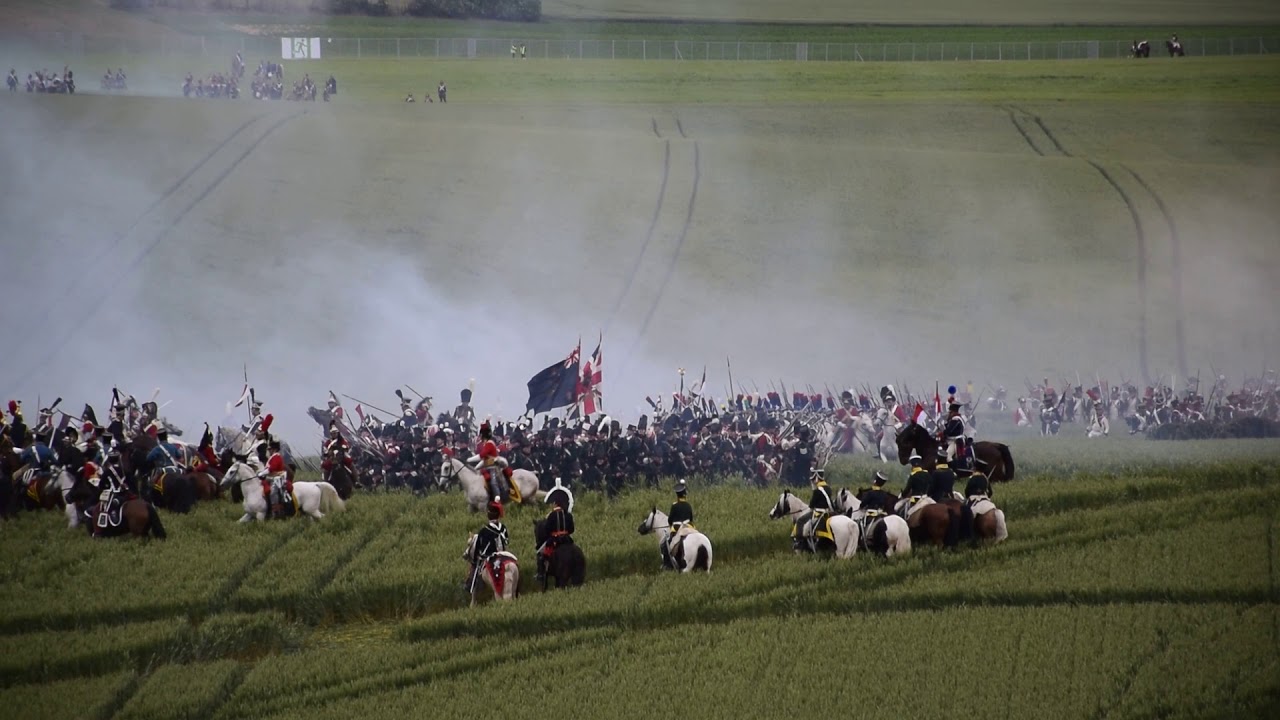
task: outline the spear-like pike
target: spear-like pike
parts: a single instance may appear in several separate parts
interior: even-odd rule
[[[355,402],[363,406],[379,412],[393,418],[399,416],[395,413],[392,413],[376,406],[343,393],[342,396]]]

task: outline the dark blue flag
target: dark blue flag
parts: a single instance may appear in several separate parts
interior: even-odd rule
[[[573,404],[577,401],[577,387],[579,380],[579,367],[580,345],[564,360],[547,367],[531,378],[528,383],[529,397],[526,409],[535,413],[542,413]]]

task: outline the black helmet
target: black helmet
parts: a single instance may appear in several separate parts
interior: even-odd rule
[[[683,480],[679,480],[675,486],[674,490],[677,496],[682,496],[687,494],[687,483]]]

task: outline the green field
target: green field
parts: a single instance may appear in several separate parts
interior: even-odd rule
[[[691,712],[708,717],[770,717],[780,707],[806,703],[827,713],[855,707],[857,717],[904,711],[920,717],[949,717],[959,697],[993,712],[1042,717],[1268,717],[1280,704],[1280,588],[1276,583],[1280,447],[1273,442],[1161,443],[1122,439],[1105,444],[1051,438],[1016,444],[1022,480],[996,490],[1010,521],[1010,539],[1000,547],[947,554],[925,548],[893,561],[862,555],[838,563],[791,556],[786,525],[764,517],[777,491],[694,485],[698,524],[716,543],[716,567],[710,576],[675,577],[658,572],[655,543],[633,529],[651,505],[669,501],[664,492],[633,491],[613,502],[581,494],[577,535],[590,557],[589,585],[575,592],[543,595],[531,589],[512,606],[461,609],[462,539],[479,521],[464,511],[460,496],[358,495],[345,513],[314,523],[238,526],[236,506],[201,506],[191,516],[164,516],[170,539],[163,543],[93,542],[66,530],[58,515],[27,516],[4,527],[6,550],[19,561],[4,568],[0,596],[7,610],[0,627],[0,701],[30,717],[401,717],[426,704],[452,717],[477,717],[496,700],[485,688],[499,676],[515,683],[498,701],[511,717],[538,717],[557,698],[571,697],[578,712],[611,717],[641,717],[657,688],[684,687]],[[508,519],[516,554],[531,558],[531,509],[516,509]],[[877,464],[838,460],[831,473],[837,485],[859,484]],[[867,693],[867,677],[880,678],[880,692]],[[800,648],[815,648],[816,657],[794,658]],[[533,681],[551,668],[556,682]]]

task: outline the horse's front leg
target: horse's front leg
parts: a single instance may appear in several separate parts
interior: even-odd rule
[[[247,512],[237,521],[240,523],[244,523],[250,521],[254,517],[254,513]],[[261,520],[262,518],[260,515],[257,519]]]
[[[65,513],[68,518],[68,525],[69,529],[74,529],[78,528],[80,524],[79,517],[79,513],[74,503],[66,504]]]

